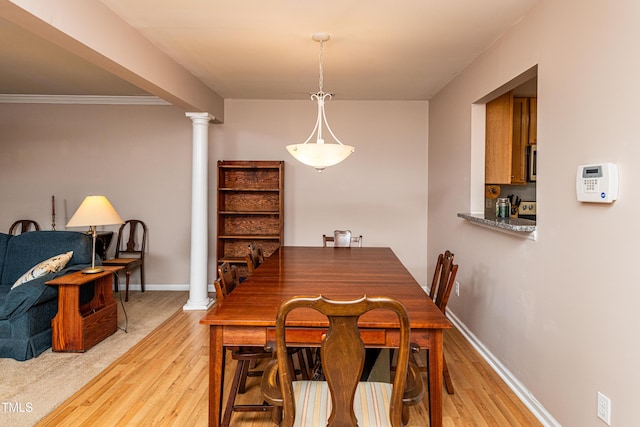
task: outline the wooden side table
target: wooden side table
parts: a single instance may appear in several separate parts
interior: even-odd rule
[[[113,297],[112,287],[114,274],[123,267],[104,267],[105,271],[93,274],[85,274],[79,271],[46,282],[47,285],[57,286],[59,290],[58,301],[58,313],[52,321],[52,343],[53,351],[60,352],[84,352],[117,331],[117,304]],[[94,282],[94,295],[92,300],[80,307],[80,287]]]

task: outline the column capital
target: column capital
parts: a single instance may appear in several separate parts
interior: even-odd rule
[[[199,122],[206,121],[207,124],[215,119],[215,117],[210,114],[206,112],[186,112],[185,115],[190,118],[194,123]]]

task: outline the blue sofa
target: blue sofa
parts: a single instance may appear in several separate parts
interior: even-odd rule
[[[55,317],[58,308],[57,289],[44,283],[69,272],[80,270],[91,265],[92,249],[92,238],[85,233],[66,231],[34,231],[15,236],[0,233],[0,357],[5,358],[9,357],[21,361],[36,357],[52,345],[51,321]],[[29,281],[11,290],[15,281],[31,268],[44,260],[73,250],[73,255],[64,269]],[[93,288],[82,287],[81,301],[88,301],[93,295]]]

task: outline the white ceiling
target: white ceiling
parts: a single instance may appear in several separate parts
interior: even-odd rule
[[[140,89],[80,58],[12,23],[0,18],[0,54],[0,94],[56,95],[141,95],[145,93]]]
[[[319,44],[310,39],[314,32],[330,32],[331,40],[324,44],[324,91],[335,93],[335,100],[428,100],[524,15],[538,0],[327,0],[320,2],[301,0],[99,0],[223,98],[248,99],[306,99],[310,93],[318,90],[318,64]],[[13,41],[0,44],[0,93],[116,95],[137,95],[145,93],[132,85],[107,73],[13,24],[0,20],[0,39]]]

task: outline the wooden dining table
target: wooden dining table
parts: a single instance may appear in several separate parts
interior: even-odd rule
[[[264,346],[269,341],[275,341],[275,321],[277,312],[282,302],[294,296],[307,295],[323,295],[329,299],[348,300],[366,296],[387,296],[400,300],[408,310],[411,328],[411,341],[424,349],[429,349],[429,379],[428,383],[430,427],[440,427],[442,422],[443,350],[443,330],[451,327],[451,323],[436,306],[390,248],[377,247],[351,248],[296,247],[284,246],[278,249],[253,273],[222,301],[211,308],[199,323],[210,326],[209,385],[209,426],[218,426],[221,419],[226,346]],[[391,314],[374,310],[361,317],[359,322],[363,340],[368,347],[383,348],[397,346],[399,339],[398,320]],[[287,320],[287,340],[293,346],[318,346],[328,323],[316,314],[308,312],[293,312]]]

